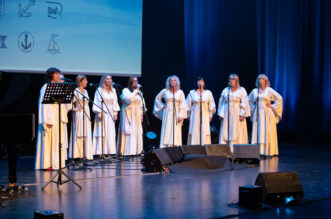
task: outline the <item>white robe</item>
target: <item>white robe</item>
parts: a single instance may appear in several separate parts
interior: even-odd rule
[[[207,144],[211,144],[210,127],[210,118],[212,118],[216,111],[215,102],[212,93],[208,90],[204,90],[201,97],[202,101],[201,108],[202,106],[202,126],[200,123],[200,92],[196,90],[191,90],[186,100],[188,108],[188,113],[190,120],[187,145],[193,145],[200,144],[200,139],[202,139],[201,142],[202,145]],[[201,128],[201,133],[199,132]]]
[[[59,169],[59,111],[58,104],[42,104],[47,85],[48,84],[44,84],[40,91],[40,96],[38,102],[38,128],[36,148],[36,152],[35,169],[46,169],[50,167],[53,169]],[[65,161],[67,157],[67,149],[68,145],[67,138],[67,125],[68,121],[67,116],[67,104],[61,104],[61,168],[65,167]],[[52,125],[52,127],[47,127],[47,124]]]
[[[119,154],[124,155],[138,155],[142,153],[143,149],[143,131],[142,127],[141,116],[143,116],[143,99],[140,95],[138,90],[131,92],[128,88],[124,88],[121,95],[123,102],[120,119],[120,123],[118,139],[117,144],[118,142],[118,148]]]
[[[260,154],[269,156],[278,155],[278,148],[277,129],[276,125],[282,119],[283,101],[281,95],[271,88],[267,86],[259,95],[259,117],[257,117],[257,97],[258,89],[256,88],[250,93],[249,97],[249,101],[252,114],[252,123],[253,121],[252,130],[252,138],[251,143],[253,144],[260,143]],[[272,103],[272,109],[266,106],[267,103]],[[259,131],[259,141],[257,138],[257,128]]]
[[[239,87],[236,91],[232,92],[230,88],[226,87],[222,92],[221,96],[219,100],[218,111],[218,116],[223,118],[221,122],[220,129],[219,140],[219,144],[229,144],[232,153],[233,151],[233,144],[248,144],[248,138],[246,118],[247,117],[251,116],[250,115],[249,105],[246,91],[243,87]],[[240,121],[240,116],[244,116],[245,118],[243,121]],[[230,104],[228,104],[228,99],[229,97]]]
[[[77,107],[83,108],[79,111],[74,111],[73,131],[73,135],[71,132],[69,151],[69,158],[81,158],[85,157],[86,159],[93,160],[92,142],[91,121],[88,119],[91,119],[89,106],[89,102],[86,98],[83,102],[83,94],[89,99],[88,93],[84,88],[84,92],[81,92],[77,87],[74,93],[73,104]],[[83,148],[84,144],[84,138],[85,140],[85,148]],[[84,114],[83,107],[86,109]],[[85,151],[85,156],[83,155]]]
[[[173,118],[174,114],[173,105],[173,93],[167,89],[163,89],[156,97],[155,99],[153,113],[156,117],[162,120],[162,125],[160,137],[161,137],[160,144],[160,148],[172,146],[178,146],[182,145],[182,129],[183,121],[179,123],[177,121],[179,117],[187,118],[187,107],[184,94],[182,90],[175,91],[175,103],[176,107],[175,112],[175,122],[174,129],[175,137],[173,134]],[[162,98],[166,102],[164,103],[162,102]]]
[[[92,109],[95,114],[94,130],[93,135],[93,148],[94,154],[98,155],[102,154],[102,121],[98,115],[103,115],[103,134],[104,138],[103,145],[103,154],[117,154],[116,147],[116,137],[115,122],[113,119],[115,114],[117,117],[117,114],[120,109],[118,103],[117,95],[114,87],[109,93],[103,89],[99,87],[97,91],[95,93],[94,102],[99,108],[94,105]],[[100,93],[104,99],[103,110],[107,113],[103,113],[100,109],[102,105],[101,100]],[[106,109],[108,108],[110,112]]]

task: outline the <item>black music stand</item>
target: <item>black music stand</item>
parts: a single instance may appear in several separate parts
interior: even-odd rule
[[[78,184],[71,178],[66,174],[64,172],[62,169],[61,162],[62,161],[61,156],[62,149],[61,136],[61,104],[66,104],[71,103],[73,97],[73,93],[76,86],[76,84],[74,83],[48,83],[47,86],[42,104],[58,104],[59,113],[58,117],[59,127],[58,129],[59,133],[59,168],[56,175],[41,189],[44,190],[46,186],[52,182],[56,183],[57,185],[58,186],[66,183],[71,181],[72,182],[81,189],[81,186]],[[62,175],[63,175],[68,179],[63,181],[62,181]],[[57,181],[53,180],[57,177],[58,177]]]

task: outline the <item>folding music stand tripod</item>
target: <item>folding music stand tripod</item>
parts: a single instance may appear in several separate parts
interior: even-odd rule
[[[53,182],[57,184],[57,186],[64,184],[71,181],[72,182],[81,189],[81,186],[78,184],[71,178],[66,174],[64,172],[62,169],[61,159],[62,153],[61,155],[62,150],[61,133],[61,104],[66,104],[71,103],[73,97],[73,93],[76,86],[76,84],[74,83],[48,83],[47,86],[42,104],[58,104],[58,111],[59,113],[58,118],[58,122],[59,144],[58,148],[59,152],[59,168],[56,175],[41,189],[44,190],[46,186]],[[62,179],[62,175],[63,175],[68,179],[63,181]],[[53,180],[57,177],[58,177],[57,181]]]

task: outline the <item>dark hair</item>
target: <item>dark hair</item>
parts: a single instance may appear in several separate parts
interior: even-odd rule
[[[132,86],[134,82],[134,79],[138,77],[134,76],[130,76],[128,80],[128,87],[131,91],[132,90]]]
[[[204,79],[202,76],[198,76],[196,82],[197,82],[201,80],[203,80],[204,82],[204,87],[203,85],[204,90],[206,87],[206,83]],[[198,89],[199,89],[198,85],[197,88]]]
[[[50,67],[52,68],[47,69],[45,73],[45,81],[47,82],[51,82],[53,78],[53,74],[57,72],[60,73],[61,73],[60,70],[54,67]]]

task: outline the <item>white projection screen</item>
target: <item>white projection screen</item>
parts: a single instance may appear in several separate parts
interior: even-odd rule
[[[0,71],[7,72],[20,72],[43,73],[48,67],[57,67],[64,73],[71,74],[84,73],[90,75],[99,75],[105,73],[121,76],[136,75],[141,75],[142,16],[142,0],[27,0],[0,0]]]

